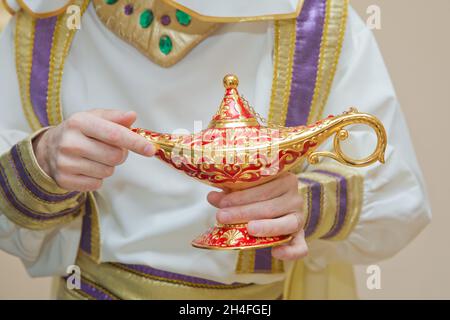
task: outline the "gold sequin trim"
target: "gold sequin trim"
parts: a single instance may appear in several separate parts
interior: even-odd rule
[[[34,111],[30,95],[30,84],[32,65],[32,60],[34,44],[35,28],[35,20],[23,12],[18,12],[16,22],[15,43],[16,63],[16,67],[22,105],[25,116],[32,130],[35,131],[41,128],[40,123]]]
[[[274,67],[272,85],[272,91],[271,98],[268,121],[278,125],[284,125],[287,116],[293,69],[293,64],[296,39],[296,18],[284,21],[276,21],[274,27]]]
[[[63,118],[61,104],[61,95],[62,79],[65,62],[67,57],[75,34],[77,30],[75,29],[68,29],[66,24],[67,16],[63,15],[58,17],[57,23],[56,23],[50,57],[50,63],[48,87],[47,100],[47,112],[50,125],[56,125],[62,122]],[[80,6],[81,15],[83,15],[89,4],[90,0],[77,0],[74,4]]]
[[[123,265],[115,263],[109,263],[113,266],[117,268],[136,275],[153,280],[183,285],[191,287],[211,289],[236,289],[251,286],[254,284],[237,284],[229,285],[225,284],[221,285],[204,284],[196,283],[180,280],[166,278],[148,274],[131,269]]]
[[[308,119],[308,124],[314,123],[321,118],[330,92],[331,87],[336,71],[341,51],[345,33],[348,9],[348,0],[327,0],[325,24],[320,52],[319,65],[315,89],[310,112]]]

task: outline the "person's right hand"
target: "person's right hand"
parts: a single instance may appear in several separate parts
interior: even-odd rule
[[[116,110],[97,109],[74,114],[57,126],[49,129],[33,140],[33,147],[38,162],[42,169],[62,188],[69,191],[92,191],[100,188],[104,179],[112,175],[116,166],[122,164],[127,158],[128,150],[146,156],[153,156],[155,152],[155,147],[143,137],[133,132],[128,128],[136,121],[136,113]]]

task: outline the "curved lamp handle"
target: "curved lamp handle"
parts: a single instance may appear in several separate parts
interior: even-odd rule
[[[359,113],[356,108],[351,108],[349,111],[340,116],[338,116],[331,120],[331,124],[329,126],[322,134],[321,140],[323,141],[334,134],[334,152],[324,151],[317,151],[313,152],[308,155],[308,160],[310,164],[317,164],[321,156],[331,158],[343,164],[356,167],[363,167],[378,162],[385,163],[385,152],[387,145],[387,136],[385,128],[379,119],[371,115],[363,113]],[[370,126],[375,132],[377,136],[377,144],[373,153],[364,159],[354,159],[348,156],[342,151],[340,143],[348,138],[349,134],[348,130],[345,127],[356,124],[364,124]]]

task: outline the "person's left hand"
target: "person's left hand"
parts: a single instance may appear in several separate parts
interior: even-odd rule
[[[290,243],[278,246],[272,249],[272,253],[273,257],[284,260],[293,260],[305,257],[308,251],[307,245],[305,240],[303,227],[304,223],[304,215],[301,211],[303,200],[298,191],[298,181],[296,176],[291,173],[287,173],[265,184],[245,190],[230,193],[213,191],[209,193],[207,199],[211,204],[219,209],[217,213],[217,219],[219,223],[226,224],[248,223],[248,232],[254,236],[276,236],[293,234],[294,236]]]

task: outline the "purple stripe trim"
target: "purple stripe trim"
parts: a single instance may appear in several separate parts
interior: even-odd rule
[[[49,122],[46,108],[47,102],[48,83],[50,66],[50,60],[53,37],[57,20],[57,16],[48,18],[36,20],[34,41],[32,60],[32,67],[30,79],[30,98],[35,113],[40,123],[43,127],[48,126]]]
[[[270,247],[268,248],[255,249],[255,261],[254,270],[257,271],[264,271],[268,272],[272,270],[272,260],[271,249]]]
[[[114,300],[114,298],[105,292],[101,290],[82,280],[81,281],[81,286],[80,290],[86,294],[92,297],[97,300]]]
[[[305,229],[305,237],[309,237],[314,233],[318,226],[320,220],[321,210],[321,196],[322,188],[320,183],[316,181],[310,179],[304,178],[299,178],[300,182],[307,184],[310,191],[312,200],[311,203],[311,208],[309,208],[309,212],[310,216],[309,215],[308,223]]]
[[[339,183],[337,190],[337,195],[339,200],[338,204],[339,204],[338,216],[336,218],[335,223],[331,230],[321,238],[326,239],[331,238],[337,235],[343,227],[347,213],[347,198],[348,194],[347,185],[347,181],[345,177],[337,173],[323,170],[313,170],[315,172],[331,176],[337,179]]]
[[[82,232],[80,242],[80,248],[84,251],[90,255],[92,252],[91,232],[92,224],[92,210],[90,200],[91,199],[87,198],[85,204],[85,214],[83,218],[82,225]]]
[[[0,163],[0,186],[8,201],[21,213],[30,218],[37,220],[41,220],[41,221],[54,219],[71,214],[79,210],[81,203],[75,207],[67,209],[54,213],[43,213],[32,210],[28,208],[22,203],[17,199],[8,182],[6,176],[4,168]]]
[[[70,192],[63,194],[53,194],[41,189],[41,188],[31,177],[25,166],[21,157],[20,152],[16,144],[11,150],[11,155],[13,160],[13,164],[24,186],[29,190],[37,197],[45,201],[50,202],[59,202],[64,201],[73,197],[79,194],[78,192]]]
[[[326,15],[326,0],[305,0],[303,7],[297,21],[297,26],[295,50],[293,65],[293,72],[291,84],[291,89],[286,124],[288,126],[295,126],[307,124],[316,84],[322,38]]]
[[[180,274],[153,268],[149,266],[140,265],[132,264],[121,264],[117,263],[116,265],[126,269],[134,271],[138,273],[146,275],[155,277],[162,278],[169,281],[180,281],[200,285],[208,285],[229,287],[240,286],[245,285],[242,283],[238,283],[226,284],[210,280],[197,277]]]
[[[83,279],[81,279],[80,284],[80,288],[79,290],[90,297],[94,298],[96,300],[115,300],[113,296],[109,294],[105,291],[100,289],[95,286],[92,285],[88,282]],[[67,281],[68,277],[69,276],[66,276],[62,278]]]

